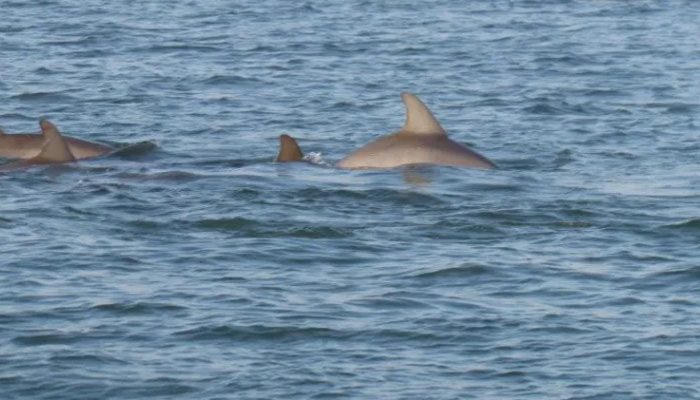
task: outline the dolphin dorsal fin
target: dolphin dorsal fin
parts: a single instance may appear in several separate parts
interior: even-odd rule
[[[57,128],[50,122],[42,118],[40,120],[41,134],[44,139],[44,143],[40,153],[35,158],[35,162],[50,163],[58,163],[75,161],[75,158],[71,152],[67,143]]]
[[[279,136],[280,149],[278,154],[275,160],[277,162],[284,162],[303,161],[303,154],[295,139],[288,135],[284,134]]]
[[[406,122],[399,133],[422,135],[445,135],[446,133],[439,123],[422,101],[415,95],[409,92],[403,92],[401,96],[406,108]]]

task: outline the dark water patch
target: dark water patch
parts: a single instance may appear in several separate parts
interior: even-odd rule
[[[473,239],[477,237],[485,238],[492,237],[502,237],[507,234],[507,230],[501,228],[492,223],[479,224],[468,220],[455,219],[451,220],[442,221],[430,226],[415,230],[415,233],[420,236],[437,240],[444,240]]]
[[[118,315],[158,315],[173,312],[180,312],[188,310],[188,308],[179,305],[164,303],[140,302],[134,303],[112,303],[96,305],[92,307],[93,310],[111,313]]]
[[[58,73],[58,72],[48,68],[44,67],[38,67],[34,72],[39,75],[52,75]]]
[[[79,37],[69,39],[57,40],[51,40],[45,41],[40,44],[50,46],[68,46],[72,45],[81,46],[88,46],[96,42],[97,38],[93,36],[85,36]]]
[[[188,44],[176,44],[163,44],[146,46],[129,49],[129,52],[138,53],[156,54],[179,53],[191,53],[194,55],[201,53],[212,53],[220,51],[219,47],[212,46]]]
[[[356,109],[357,105],[351,102],[344,101],[340,101],[335,103],[326,109],[330,111],[335,110],[349,110]]]
[[[104,354],[84,354],[86,353],[78,354],[62,352],[58,354],[52,355],[49,359],[49,361],[60,365],[76,365],[80,366],[89,365],[95,366],[104,365],[111,365],[115,364],[128,365],[129,363],[112,356]]]
[[[196,165],[205,166],[215,166],[225,168],[240,168],[252,165],[264,163],[269,163],[273,161],[273,156],[266,158],[233,159],[210,159],[198,161],[197,160]]]
[[[314,239],[324,239],[343,238],[351,236],[352,232],[350,230],[327,226],[305,226],[301,227],[295,227],[286,229],[279,234],[283,236]]]
[[[389,294],[378,297],[368,298],[353,302],[353,305],[370,309],[375,311],[421,309],[431,309],[433,306],[425,302],[405,297],[395,294]]]
[[[143,172],[125,172],[116,174],[120,178],[141,181],[159,181],[168,182],[185,183],[201,179],[206,177],[206,175],[187,171],[161,171],[159,172],[151,172],[147,173]]]
[[[255,220],[239,217],[227,218],[207,219],[196,221],[178,221],[200,229],[213,230],[227,232],[236,232],[245,237],[294,237],[316,239],[324,239],[341,238],[349,236],[353,233],[347,229],[328,226],[314,226],[304,225],[297,222],[290,222],[278,221],[274,223]]]
[[[448,280],[459,278],[469,278],[486,275],[491,276],[498,275],[498,271],[495,268],[480,264],[465,264],[458,267],[451,267],[438,269],[426,272],[417,273],[412,275],[413,278],[423,279]]]
[[[687,280],[687,282],[694,282],[700,280],[700,266],[693,266],[691,267],[672,269],[655,273],[650,277],[665,278],[673,278],[681,281]]]
[[[243,84],[258,83],[262,82],[261,80],[253,77],[248,77],[236,75],[214,75],[201,81],[202,84],[219,86],[222,85],[235,85],[237,86]]]
[[[176,381],[171,383],[163,383],[150,380],[145,382],[136,382],[129,385],[122,385],[118,388],[112,388],[105,390],[103,394],[104,398],[169,398],[172,396],[179,396],[193,393],[200,392],[201,388]]]
[[[12,100],[27,101],[31,101],[35,102],[42,101],[49,101],[57,103],[72,103],[77,99],[73,96],[68,94],[70,92],[63,91],[61,92],[40,92],[24,93],[12,96],[11,97]]]
[[[560,66],[575,67],[585,65],[595,65],[600,63],[589,57],[569,54],[567,55],[538,57],[531,61],[532,63],[539,64],[549,65],[550,66],[555,65]]]
[[[197,228],[220,230],[239,230],[243,228],[249,228],[259,224],[258,220],[253,220],[240,217],[236,217],[232,218],[205,219],[188,223]]]
[[[407,206],[430,208],[445,203],[441,198],[428,193],[423,193],[416,191],[410,191],[402,189],[363,189],[359,190],[315,188],[306,188],[289,193],[296,198],[310,198],[340,200],[346,200],[372,202],[377,202],[385,204],[393,204]]]
[[[696,115],[700,108],[700,104],[674,104],[666,107],[666,113],[671,114],[681,114]]]
[[[168,228],[169,224],[165,222],[156,221],[152,220],[138,219],[127,222],[129,227],[138,229],[144,231],[144,232],[149,231],[159,231],[164,230]]]
[[[562,100],[538,99],[534,100],[537,104],[523,108],[523,111],[528,114],[556,116],[573,115],[598,115],[602,113],[602,110],[590,104],[572,104]]]
[[[203,327],[176,332],[173,335],[189,340],[216,341],[280,341],[286,342],[291,341],[324,340],[343,340],[351,335],[346,332],[342,332],[327,328],[315,327],[279,326],[253,325],[247,326],[222,325],[218,326]]]
[[[85,339],[82,335],[58,334],[38,334],[36,335],[26,335],[18,336],[12,339],[12,342],[19,345],[30,346],[57,345],[69,345],[78,343]]]
[[[606,89],[599,88],[595,89],[588,89],[581,91],[581,95],[600,98],[613,98],[626,97],[630,95],[630,93],[621,90],[615,89]]]

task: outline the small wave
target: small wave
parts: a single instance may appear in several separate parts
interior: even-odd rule
[[[666,225],[665,227],[673,229],[680,229],[700,232],[700,218],[695,218],[697,219],[692,219],[682,222],[674,224]]]

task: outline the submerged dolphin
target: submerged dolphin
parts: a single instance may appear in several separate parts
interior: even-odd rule
[[[436,164],[485,168],[496,168],[495,164],[483,156],[467,147],[452,141],[429,110],[419,98],[412,93],[404,92],[401,96],[406,108],[406,121],[401,130],[392,134],[386,135],[366,145],[346,156],[338,162],[337,167],[354,169],[359,168],[390,168],[403,165],[420,164]],[[280,138],[280,151],[277,161],[300,161],[304,158],[293,138],[283,134]]]
[[[32,157],[18,161],[5,164],[0,167],[0,171],[12,170],[39,164],[55,164],[72,162],[76,161],[76,158],[70,149],[68,141],[65,139],[54,125],[45,119],[41,119],[40,124],[44,141],[43,145],[38,153]]]
[[[284,134],[279,136],[280,147],[280,151],[275,159],[276,162],[285,162],[302,161],[304,156],[300,148],[295,140],[289,135]]]
[[[0,129],[0,157],[5,158],[11,158],[28,159],[34,157],[40,153],[47,139],[44,127],[44,122],[49,125],[55,130],[55,126],[46,120],[41,120],[42,130],[40,134],[7,134]],[[115,150],[108,146],[92,142],[71,137],[62,137],[67,142],[71,153],[76,160],[95,157]]]

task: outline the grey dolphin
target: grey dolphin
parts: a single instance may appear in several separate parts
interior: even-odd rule
[[[494,163],[468,147],[452,141],[429,110],[419,98],[412,93],[404,92],[401,96],[406,108],[406,121],[401,130],[392,134],[386,135],[356,150],[342,159],[337,163],[337,167],[350,169],[365,168],[390,168],[404,165],[419,164],[438,164],[491,169],[497,167]],[[303,156],[295,140],[287,135],[281,135],[280,140],[280,151],[276,161],[301,161]]]
[[[37,156],[41,151],[46,141],[46,135],[42,126],[42,132],[38,134],[33,133],[9,134],[0,130],[0,157],[5,158],[28,159]],[[113,148],[105,145],[76,138],[64,136],[64,140],[68,143],[69,148],[76,160],[95,157],[113,151]]]
[[[0,166],[0,171],[12,170],[39,164],[55,164],[72,162],[76,161],[76,157],[72,153],[70,149],[69,144],[54,125],[47,120],[41,119],[40,124],[42,132],[42,137],[45,139],[41,150],[33,157],[10,163]]]
[[[406,120],[402,129],[397,132],[382,137],[358,149],[339,161],[338,166],[342,168],[390,168],[403,165],[418,164],[436,164],[462,166],[481,168],[496,168],[495,164],[483,156],[467,147],[452,141],[430,111],[420,99],[412,93],[404,92],[401,96],[406,108]]]

